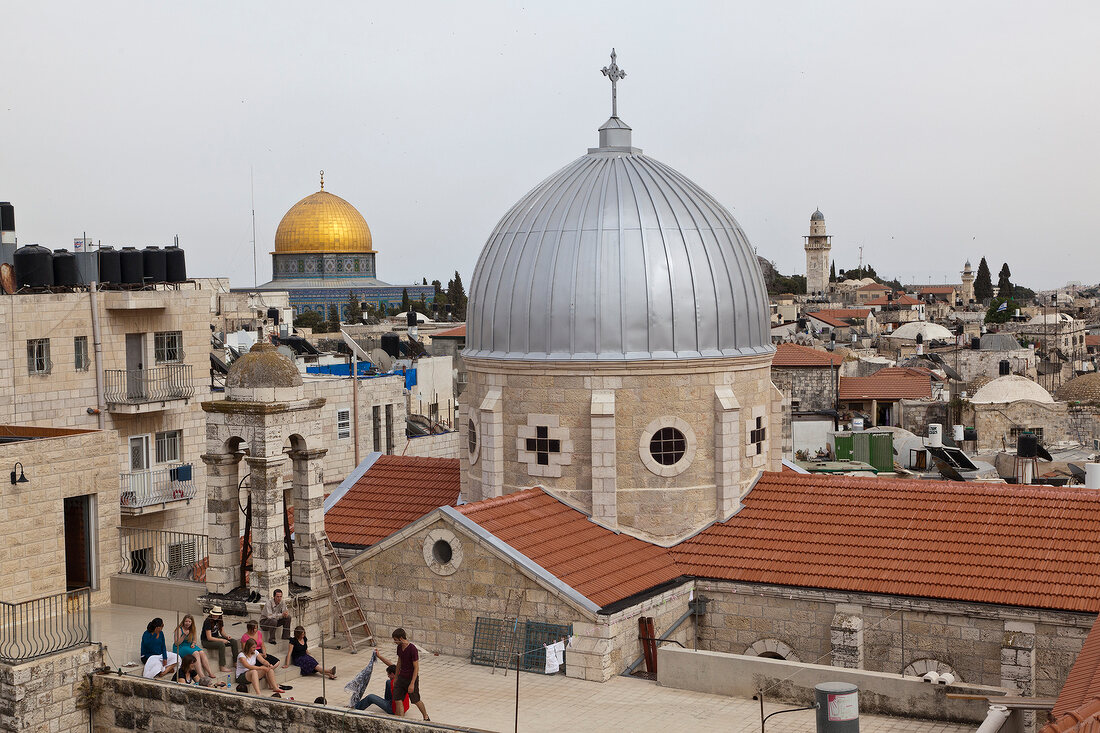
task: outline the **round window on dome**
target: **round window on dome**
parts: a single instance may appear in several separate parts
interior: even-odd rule
[[[477,424],[474,418],[470,417],[467,422],[467,444],[469,459],[472,464],[477,462],[479,455],[479,438],[477,430]]]
[[[682,460],[686,452],[687,439],[684,433],[674,427],[663,427],[654,433],[650,441],[650,454],[657,463],[666,466],[672,466]]]
[[[446,565],[451,562],[453,555],[453,550],[449,542],[443,539],[439,539],[433,544],[432,553],[434,560],[441,565]]]

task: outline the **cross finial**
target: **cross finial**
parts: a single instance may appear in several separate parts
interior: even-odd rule
[[[602,74],[610,79],[612,86],[612,117],[617,117],[617,82],[626,77],[626,72],[618,67],[616,60],[617,56],[614,47],[611,53],[611,64],[602,68]]]
[[[320,169],[320,190],[323,191],[324,189],[324,171]]]

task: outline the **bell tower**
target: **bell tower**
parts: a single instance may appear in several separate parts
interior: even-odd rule
[[[829,283],[830,265],[831,236],[826,235],[825,218],[818,208],[810,217],[810,234],[805,237],[806,267],[806,284],[807,294],[812,295],[827,293]]]

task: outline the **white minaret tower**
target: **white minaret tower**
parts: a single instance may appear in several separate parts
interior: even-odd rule
[[[974,284],[975,276],[971,268],[971,263],[966,261],[963,270],[961,274],[962,278],[962,290],[961,297],[964,307],[970,304],[974,299]]]
[[[827,292],[829,283],[830,265],[831,236],[826,235],[825,220],[820,210],[815,210],[810,219],[810,234],[805,238],[807,294],[814,295]]]

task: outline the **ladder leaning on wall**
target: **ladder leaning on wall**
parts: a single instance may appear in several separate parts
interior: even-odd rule
[[[331,604],[334,614],[339,618],[340,624],[352,653],[356,653],[359,646],[374,646],[374,639],[364,613],[345,573],[339,558],[326,534],[322,534],[320,538],[315,544],[320,559],[322,570],[328,583],[331,595]]]

